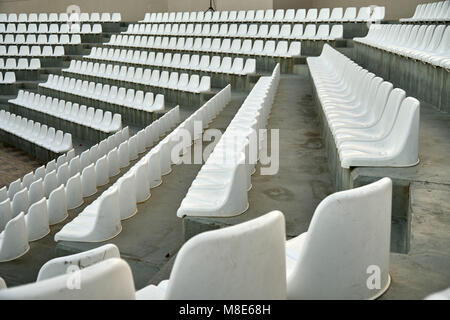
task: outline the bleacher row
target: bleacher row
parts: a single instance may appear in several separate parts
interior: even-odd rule
[[[281,9],[255,10],[200,12],[174,12],[146,13],[144,18],[140,23],[161,23],[214,22],[232,23],[237,22],[262,22],[266,23],[271,22],[275,23],[286,22],[362,22],[383,20],[385,13],[385,7],[377,7],[373,10],[369,7],[361,7],[358,13],[358,9],[354,7],[349,7],[344,10],[343,8],[325,8],[319,9],[313,8],[308,10],[304,9],[286,9],[288,10]]]
[[[106,109],[114,113],[120,113],[123,117],[139,117],[143,112],[150,114],[155,111],[164,110],[165,104],[165,100],[163,95],[159,94],[155,96],[150,92],[146,92],[129,88],[119,87],[113,85],[105,84],[84,80],[50,74],[46,83],[39,83],[40,90],[44,89],[42,93],[48,92],[60,99],[66,99],[76,97],[81,101],[85,101],[85,104],[101,104],[101,109]],[[140,114],[134,114],[133,111],[138,111]],[[147,120],[143,118],[142,121]]]
[[[78,22],[76,21],[85,22],[121,22],[121,13],[98,13],[94,12],[90,14],[88,13],[78,13],[74,12],[69,15],[68,13],[38,13],[40,14],[34,13],[27,14],[25,13],[12,13],[8,14],[4,13],[0,13],[0,22],[19,23],[25,23],[48,22]]]
[[[28,57],[60,57],[64,56],[65,51],[63,46],[57,45],[53,46],[49,45],[44,45],[41,50],[41,46],[37,45],[30,46],[26,45],[20,45],[20,47],[13,45],[9,45],[8,47],[4,45],[0,45],[0,56]]]
[[[335,25],[331,26],[327,24],[320,24],[317,28],[317,24],[307,24],[303,32],[303,24],[295,24],[292,26],[288,24],[279,25],[275,24],[271,25],[265,24],[258,25],[252,24],[193,24],[129,24],[127,30],[117,37],[128,35],[177,36],[187,37],[191,36],[196,37],[218,37],[233,38],[233,37],[254,39],[258,38],[267,39],[311,40],[334,40],[343,38],[343,25]],[[115,34],[111,38],[110,43],[116,43]]]
[[[4,228],[0,238],[0,261],[11,261],[23,255],[28,249],[27,243],[44,237],[50,232],[49,225],[63,222],[67,217],[67,210],[72,210],[82,205],[85,197],[91,196],[97,192],[97,187],[107,184],[110,178],[119,174],[121,169],[128,166],[130,161],[137,159],[139,153],[143,152],[140,148],[146,148],[156,141],[179,121],[179,108],[174,108],[142,131],[144,135],[139,133],[129,138],[128,127],[104,140],[78,156],[71,152],[70,157],[61,155],[55,163],[54,159],[44,167],[38,168],[34,174],[27,174],[23,181],[17,180],[11,184],[7,191],[6,187],[0,190],[0,214]],[[54,200],[60,210],[47,210],[45,198],[51,199],[53,193],[57,193]],[[38,199],[38,202],[30,203],[29,194],[34,199]],[[61,188],[66,191],[60,193]]]
[[[59,35],[53,34],[48,36],[44,34],[39,34],[37,38],[35,34],[29,34],[25,36],[24,34],[16,34],[15,36],[12,34],[6,34],[4,37],[0,34],[0,44],[6,45],[10,45],[35,44],[39,44],[43,45],[48,44],[55,45],[57,44],[62,45],[77,44],[81,44],[81,38],[79,34],[72,35],[64,34]]]
[[[0,69],[11,70],[37,70],[41,68],[40,60],[35,58],[31,58],[29,61],[27,58],[17,58],[19,59],[11,58],[7,58],[6,61],[2,58],[0,58]]]
[[[121,83],[125,82],[133,84],[142,85],[193,93],[205,93],[211,91],[211,82],[209,76],[189,75],[185,73],[172,72],[164,71],[139,68],[116,65],[108,65],[89,62],[90,63],[78,61],[79,63],[72,68],[64,69],[65,72],[69,72],[73,74],[77,74],[95,78],[105,79]]]
[[[337,160],[342,168],[359,167],[365,166],[372,167],[406,167],[416,165],[419,161],[418,155],[419,137],[419,119],[420,103],[416,98],[406,97],[405,91],[398,88],[394,89],[392,84],[370,73],[336,50],[326,45],[320,57],[308,57],[307,61],[321,107],[321,112],[324,126],[329,139],[333,139],[334,145],[328,150],[333,155],[335,146],[338,155]]]
[[[102,28],[101,24],[93,24],[92,26],[89,24],[79,24],[75,23],[71,24],[43,24],[29,24],[27,25],[22,23],[15,25],[17,24],[10,23],[6,24],[0,23],[0,33],[17,34],[48,34],[46,33],[55,34],[98,34],[102,33]]]
[[[209,55],[204,56],[176,53],[174,54],[170,53],[152,52],[133,50],[118,49],[114,50],[110,50],[106,48],[93,47],[90,54],[83,58],[92,60],[109,61],[137,65],[160,67],[217,73],[223,73],[241,75],[248,75],[256,73],[256,63],[255,59],[246,59],[244,64],[244,59],[237,57],[233,59],[230,57],[213,56],[211,59]],[[84,72],[88,67],[88,61],[72,60],[70,65],[67,71],[78,70]],[[117,65],[107,64],[104,71],[109,74],[111,67],[113,72]],[[94,69],[95,65],[92,67]]]
[[[450,21],[450,0],[445,0],[447,1],[442,1],[430,3],[422,4],[418,5],[412,17],[410,18],[404,18],[400,19],[400,22],[433,22]]]
[[[280,74],[280,67],[278,64],[270,77],[261,77],[255,85],[232,120],[190,187],[177,212],[178,217],[190,216],[229,217],[241,214],[247,210],[249,205],[247,196],[247,192],[251,189],[251,175],[255,170],[255,166],[261,150],[251,150],[252,146],[259,148],[265,144],[261,137],[260,129],[264,129],[269,116],[275,94],[278,86]]]
[[[121,39],[117,36],[114,42],[105,43],[106,46],[130,47],[137,48],[156,49],[160,50],[188,52],[202,52],[224,54],[234,54],[256,56],[267,56],[288,58],[299,57],[301,54],[301,43],[297,41],[293,41],[289,44],[286,40],[277,41],[271,40],[263,40],[259,39],[253,41],[249,39],[241,40],[242,39],[218,38],[166,37],[140,36],[125,38],[125,36]],[[114,51],[109,51],[108,54]]]
[[[52,127],[48,128],[45,124],[41,125],[39,122],[35,122],[24,117],[0,110],[0,129],[14,138],[20,140],[19,144],[25,142],[31,143],[30,149],[41,148],[48,150],[55,154],[64,153],[72,148],[72,137],[70,133],[65,133]],[[31,154],[36,154],[37,151],[33,152],[28,150]]]
[[[100,109],[95,109],[91,107],[87,108],[85,105],[81,105],[67,101],[27,91],[19,90],[18,96],[14,99],[10,99],[9,102],[18,106],[41,113],[41,114],[70,122],[70,126],[76,127],[69,131],[79,133],[77,136],[81,137],[85,136],[80,132],[87,128],[103,132],[109,134],[114,133],[122,129],[121,115],[117,113],[113,115],[111,112]]]
[[[362,38],[355,38],[354,41],[389,52],[443,68],[450,69],[450,26],[442,25],[392,25],[371,26],[366,37]]]
[[[193,140],[194,121],[201,121],[204,129],[225,106],[231,100],[231,87],[227,86],[172,131],[143,157],[123,176],[90,205],[83,210],[76,218],[62,228],[55,236],[55,241],[101,242],[114,237],[122,231],[121,220],[128,219],[137,213],[136,204],[147,201],[151,195],[150,190],[161,183],[161,177],[171,172],[171,164],[177,164],[173,156],[173,149],[180,143],[187,143],[178,151],[182,153],[186,152]],[[138,152],[143,153],[156,142],[152,124],[146,129],[142,130],[136,134],[138,138]],[[191,134],[191,140],[185,142],[183,130],[188,130]]]
[[[36,282],[7,289],[4,282],[0,288],[0,299],[127,299],[132,300],[191,299],[259,299],[264,300],[279,299],[375,299],[384,293],[390,285],[389,266],[389,240],[391,213],[392,181],[387,177],[369,185],[331,195],[316,208],[308,231],[286,242],[285,220],[283,213],[276,211],[237,225],[203,233],[187,241],[179,250],[169,279],[161,281],[158,285],[148,285],[136,291],[130,266],[120,258],[119,249],[112,243],[76,254],[50,260],[41,267]],[[361,277],[371,263],[379,267],[379,284],[375,290],[368,286],[365,277]],[[24,231],[23,217],[19,216],[8,225],[4,235],[11,238],[13,233],[19,234]],[[72,266],[78,266],[80,285],[78,291],[67,287],[70,275],[66,269]],[[104,202],[109,196],[109,206],[120,223],[117,209],[120,200],[112,201],[112,195],[118,192],[116,187],[105,192]],[[98,220],[86,213],[81,227]],[[355,233],[354,228],[373,231]],[[361,205],[372,204],[361,210]],[[331,228],[334,232],[322,232]],[[121,185],[125,188],[126,179]],[[329,259],[323,264],[324,257]],[[83,229],[75,231],[81,233]]]

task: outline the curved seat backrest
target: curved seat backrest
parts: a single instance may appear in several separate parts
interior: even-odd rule
[[[69,266],[75,266],[81,269],[83,269],[92,265],[110,258],[120,258],[120,253],[118,247],[113,244],[107,244],[97,248],[72,255],[56,258],[49,261],[42,266],[40,270],[36,281],[40,281],[66,274],[69,270]]]
[[[166,299],[284,299],[286,294],[285,259],[284,254],[285,228],[284,217],[281,212],[274,211],[259,218],[231,227],[203,233],[192,238],[183,246],[179,252],[172,271],[166,295]]]
[[[323,200],[316,209],[302,245],[302,249],[292,272],[288,277],[288,299],[366,299],[373,296],[373,291],[366,286],[366,282],[369,276],[368,271],[371,266],[375,265],[380,269],[381,283],[385,284],[389,282],[388,268],[389,264],[392,192],[392,181],[387,177],[374,183],[358,188],[336,193]]]
[[[76,273],[72,273],[59,276],[30,284],[15,287],[8,289],[0,290],[0,299],[7,300],[17,299],[34,300],[63,300],[76,299],[91,300],[108,299],[131,300],[135,299],[135,288],[131,269],[125,261],[117,258],[112,258],[107,260],[97,263]]]

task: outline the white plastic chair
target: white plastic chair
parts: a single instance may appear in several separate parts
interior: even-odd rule
[[[336,193],[323,200],[316,209],[307,232],[286,242],[287,291],[289,299],[375,299],[385,292],[390,285],[389,266],[392,190],[392,182],[388,177],[371,184],[358,188]],[[380,277],[380,287],[373,288],[367,285],[371,272]],[[327,263],[322,263],[325,256]]]

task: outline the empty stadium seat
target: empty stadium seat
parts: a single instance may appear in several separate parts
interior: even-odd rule
[[[33,283],[2,290],[0,290],[0,299],[5,300],[22,299],[37,300],[73,299],[77,300],[116,299],[120,300],[129,299],[135,299],[135,290],[133,278],[131,270],[126,262],[117,258],[110,258],[80,270],[80,289],[76,290],[67,284],[73,275],[69,273]]]
[[[45,280],[66,274],[69,267],[74,266],[80,270],[105,260],[113,258],[120,258],[119,248],[113,244],[107,244],[94,249],[71,255],[55,258],[45,263],[40,269],[37,277],[36,282]]]

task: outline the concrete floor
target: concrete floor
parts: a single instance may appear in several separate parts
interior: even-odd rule
[[[282,75],[269,122],[268,128],[280,129],[280,170],[276,176],[260,176],[258,167],[252,178],[253,189],[249,192],[250,208],[241,216],[225,219],[215,219],[213,228],[230,225],[251,219],[273,210],[281,210],[286,216],[286,229],[288,238],[293,237],[307,230],[317,204],[332,192],[331,179],[327,166],[326,156],[314,107],[311,88],[305,65],[298,68],[298,74]],[[450,184],[440,184],[424,182],[413,186],[412,193],[411,251],[407,254],[391,254],[391,269],[392,285],[381,299],[421,299],[430,293],[450,286]],[[176,217],[176,211],[200,168],[200,165],[174,165],[170,174],[163,177],[163,185],[151,190],[152,198],[138,206],[138,214],[130,219],[122,222],[123,232],[110,241],[118,245],[123,258],[127,260],[133,271],[136,288],[140,289],[148,283],[156,283],[169,277],[174,258],[183,241],[183,220]],[[42,264],[54,257],[86,250],[103,244],[95,244],[64,242],[55,244],[52,237],[64,224],[53,226],[51,235],[41,240],[31,243],[31,250],[25,256],[12,262],[0,264],[0,276],[4,278],[9,286],[17,285],[34,281]],[[233,100],[210,126],[223,131],[246,96],[233,93]],[[106,185],[95,196],[85,199],[85,205],[69,213],[71,220],[110,185]],[[200,219],[192,220],[200,225],[205,222]],[[191,110],[182,110],[185,117]],[[448,171],[448,164],[441,169]]]

